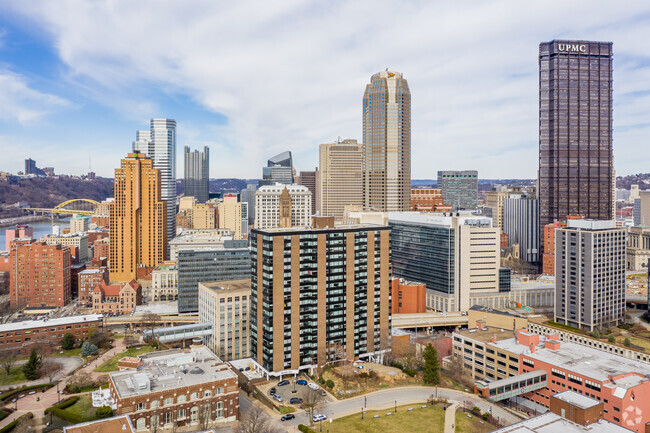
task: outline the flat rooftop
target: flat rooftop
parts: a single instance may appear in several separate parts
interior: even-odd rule
[[[243,291],[251,291],[251,279],[239,279],[237,280],[226,280],[222,281],[202,282],[198,284],[208,289],[217,290],[226,292]]]
[[[136,430],[132,424],[128,415],[123,415],[115,417],[87,422],[62,428],[64,433],[122,433],[120,432],[129,433],[136,433]]]
[[[370,230],[385,229],[387,230],[390,227],[376,224],[337,224],[333,227],[318,227],[308,226],[304,227],[268,228],[261,229],[253,228],[255,232],[272,234],[277,233],[298,233],[321,232],[344,231],[352,231],[366,229]]]
[[[443,227],[447,228],[451,228],[453,224],[454,218],[459,219],[459,225],[467,225],[485,228],[492,228],[492,218],[487,217],[480,215],[476,215],[471,211],[459,211],[457,212],[443,212],[439,213],[421,212],[388,212],[388,217],[389,223],[402,223]]]
[[[495,430],[491,433],[556,433],[560,432],[565,433],[630,433],[630,430],[624,428],[616,424],[602,419],[592,424],[585,426],[575,423],[551,412],[546,413],[535,417],[500,429]]]
[[[99,314],[91,314],[89,315],[75,316],[51,319],[37,320],[29,320],[25,321],[1,324],[0,327],[0,332],[14,331],[18,331],[36,328],[41,328],[58,326],[79,324],[84,322],[101,321],[104,315]]]
[[[578,393],[574,391],[568,390],[553,395],[553,397],[570,404],[578,407],[582,409],[587,409],[601,404],[603,403],[599,401]]]
[[[238,377],[220,359],[205,346],[193,347],[187,352],[179,349],[151,353],[138,357],[144,361],[144,365],[136,369],[131,369],[118,372],[110,373],[110,378],[114,385],[119,398],[126,398],[142,394],[186,387],[216,381],[225,380]]]
[[[496,336],[497,342],[503,340],[507,341],[512,340],[516,337],[514,331],[500,328],[491,327],[487,327],[483,329],[472,329],[462,330],[454,333],[483,343],[491,343],[492,338]],[[521,346],[522,348],[526,348],[525,346]]]

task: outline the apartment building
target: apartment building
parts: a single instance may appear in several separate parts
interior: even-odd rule
[[[311,193],[307,187],[300,185],[273,184],[260,187],[255,194],[255,228],[262,229],[268,229],[280,227],[280,198],[285,189],[289,193],[291,204],[291,212],[290,216],[291,226],[308,226],[311,222],[311,209],[312,197]]]

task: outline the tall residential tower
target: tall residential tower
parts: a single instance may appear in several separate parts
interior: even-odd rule
[[[613,173],[612,128],[612,42],[568,41],[554,41],[539,44],[539,185],[540,229],[556,221],[566,221],[568,215],[578,215],[588,219],[613,220]]]
[[[366,88],[363,99],[363,194],[365,207],[383,211],[410,211],[411,169],[411,96],[407,81],[401,73],[386,70],[373,75]]]
[[[184,195],[195,197],[196,201],[200,203],[205,203],[209,198],[209,148],[205,146],[203,152],[196,150],[191,152],[189,146],[185,146],[184,153],[184,165],[185,187]]]

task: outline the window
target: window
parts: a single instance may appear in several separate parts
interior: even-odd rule
[[[150,408],[155,408],[159,407],[159,401],[157,400],[153,400],[155,401],[151,401],[150,406]]]
[[[194,400],[199,398],[197,392],[195,392],[190,395],[190,400]]]
[[[179,395],[177,399],[177,403],[181,403],[186,401],[187,399],[188,398],[184,395]]]
[[[204,392],[204,397],[210,397],[212,393],[211,394],[211,390],[207,390],[205,391]]]
[[[146,404],[144,403],[137,403],[136,408],[137,411],[142,410],[144,410],[146,408]]]
[[[220,402],[217,402],[216,414],[216,418],[220,418],[223,417],[223,401],[218,401]]]
[[[169,397],[165,399],[164,402],[165,405],[169,405],[173,404],[173,398]]]
[[[178,412],[178,420],[182,420],[186,418],[186,409],[179,409]]]

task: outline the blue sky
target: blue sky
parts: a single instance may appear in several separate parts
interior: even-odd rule
[[[259,178],[264,161],[280,151],[293,150],[296,169],[309,170],[316,166],[318,145],[340,137],[361,139],[361,107],[363,90],[372,74],[387,67],[404,73],[412,93],[412,172],[414,178],[435,178],[438,169],[477,169],[482,178],[535,178],[537,171],[538,102],[537,55],[539,42],[560,38],[614,41],[614,147],[617,175],[650,171],[650,153],[646,151],[650,127],[650,3],[619,1],[524,2],[514,1],[439,2],[374,0],[314,2],[305,0],[279,0],[272,2],[170,1],[129,0],[0,2],[0,171],[22,171],[24,158],[33,157],[39,166],[54,166],[58,173],[81,174],[87,172],[90,159],[96,173],[109,177],[130,148],[136,129],[146,129],[151,116],[177,119],[177,176],[182,177],[182,146],[211,147],[211,177]]]

